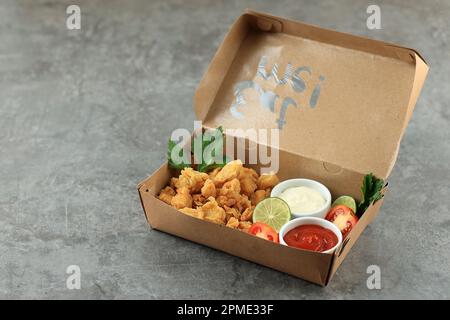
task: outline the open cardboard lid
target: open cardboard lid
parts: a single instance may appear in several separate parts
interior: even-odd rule
[[[374,172],[378,177],[387,178],[396,160],[400,141],[413,110],[428,71],[428,67],[417,51],[382,42],[342,33],[247,10],[232,26],[209,66],[196,91],[194,104],[197,118],[203,121],[204,127],[245,128],[280,128],[280,148],[307,157],[363,173]]]

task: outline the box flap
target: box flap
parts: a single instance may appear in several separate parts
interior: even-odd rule
[[[387,178],[396,160],[400,141],[410,117],[428,71],[427,65],[417,52],[413,50],[378,41],[342,33],[247,10],[232,26],[218,50],[197,89],[194,103],[197,117],[208,127],[241,128],[280,128],[280,148],[310,158],[316,159],[362,173],[373,172],[380,177]]]

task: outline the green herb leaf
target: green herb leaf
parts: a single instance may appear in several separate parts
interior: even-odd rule
[[[376,202],[381,199],[383,195],[381,191],[384,185],[383,179],[376,178],[371,172],[364,177],[363,182],[361,188],[362,197],[357,209],[357,214],[359,218],[367,209],[370,205]]]
[[[197,155],[197,159],[202,158],[202,162],[197,165],[197,171],[204,172],[208,172],[214,169],[219,167],[223,167],[230,160],[224,155],[222,160],[216,162],[216,149],[223,151],[223,146],[224,136],[222,126],[215,129],[219,131],[217,135],[221,134],[221,139],[217,140],[216,135],[212,135],[210,139],[203,134],[201,138],[194,137],[191,142],[191,152],[196,152],[195,144],[199,142],[201,146],[201,150],[196,150],[202,154]],[[182,163],[179,163],[172,158],[173,150],[177,144],[177,143],[169,139],[168,146],[168,162],[170,167],[180,170],[186,167],[190,167],[191,165],[190,161],[192,155],[187,156],[183,157]],[[178,155],[181,157],[183,156],[183,150],[181,149]],[[210,152],[204,152],[208,149]]]
[[[214,134],[209,136],[203,134],[202,139],[202,162],[198,165],[197,170],[200,172],[207,172],[219,167],[223,167],[228,161],[228,159],[225,155],[220,159],[216,162],[218,154],[217,156],[216,151],[219,150],[223,153],[223,144],[224,138],[223,129],[220,125],[220,127],[216,128]],[[195,138],[193,142],[194,144]]]
[[[205,162],[204,162],[198,165],[198,171],[201,172],[208,172],[217,168],[224,167],[226,163],[227,163],[231,160],[226,156],[224,156],[223,160],[221,163],[209,162],[211,163]]]
[[[172,158],[172,152],[175,147],[177,144],[176,142],[170,139],[168,141],[168,163],[170,167],[176,169],[181,170],[185,168],[190,166],[186,158],[188,157],[183,157],[183,149],[180,149],[179,155],[184,160],[180,163]]]

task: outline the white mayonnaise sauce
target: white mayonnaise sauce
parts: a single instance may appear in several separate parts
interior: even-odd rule
[[[315,211],[319,209],[324,206],[325,200],[321,194],[317,191],[311,188],[303,186],[298,187],[292,187],[285,190],[278,196],[285,201],[289,206],[292,212],[299,213],[305,212],[304,213]]]

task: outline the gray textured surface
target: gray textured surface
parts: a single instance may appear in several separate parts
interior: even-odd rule
[[[361,298],[450,298],[450,169],[450,109],[448,105],[450,94],[450,2],[443,1],[381,1],[383,30],[369,31],[365,27],[367,1],[287,1],[283,4],[273,1],[97,1],[77,0],[82,10],[82,30],[70,31],[65,28],[65,11],[68,1],[27,1],[2,0],[0,7],[0,298]],[[147,228],[135,188],[137,182],[157,168],[165,158],[165,142],[172,129],[179,127],[191,128],[194,118],[191,101],[196,85],[230,24],[246,6],[344,31],[373,37],[417,48],[428,60],[431,70],[413,117],[402,143],[398,160],[390,180],[391,188],[378,219],[365,232],[337,273],[330,285],[324,289],[286,275]],[[80,265],[82,273],[82,289],[70,291],[65,286],[67,265]],[[369,264],[380,265],[382,273],[382,290],[368,290],[366,269]]]

